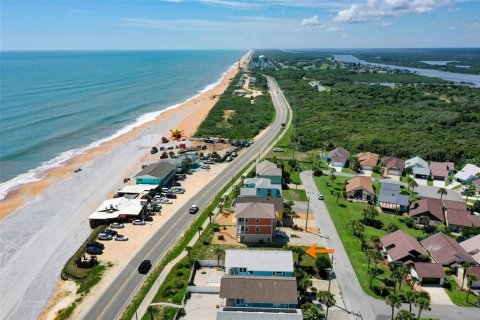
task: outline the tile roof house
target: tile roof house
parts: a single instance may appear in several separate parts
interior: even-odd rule
[[[337,167],[345,167],[348,161],[349,155],[350,157],[350,152],[345,149],[341,147],[337,147],[329,152],[326,157],[326,160],[330,161],[330,165]]]
[[[408,211],[409,205],[409,196],[401,193],[401,188],[399,184],[387,183],[383,182],[385,183],[381,183],[381,190],[377,200],[377,203],[384,211],[404,212]]]
[[[446,275],[443,269],[443,265],[439,263],[421,262],[414,262],[410,268],[410,272],[412,276],[418,278],[422,285],[430,284],[434,284],[443,285]]]
[[[423,179],[427,179],[430,175],[430,170],[428,162],[417,156],[416,157],[409,159],[405,162],[405,168],[411,168],[413,177],[416,178]]]
[[[251,202],[249,203],[236,203],[234,211],[234,216],[236,220],[236,231],[237,241],[241,243],[254,243],[265,242],[267,243],[273,241],[276,227],[276,214],[273,203],[263,203]]]
[[[430,224],[434,226],[438,226],[445,223],[445,218],[442,206],[442,202],[440,199],[430,198],[424,198],[420,200],[415,202],[410,205],[409,215],[415,219],[416,223],[420,223],[420,219],[423,215],[430,219]]]
[[[476,236],[459,243],[477,262],[479,265],[480,263],[480,235],[476,235]]]
[[[265,178],[270,180],[272,184],[274,184],[281,185],[282,181],[282,169],[277,167],[277,165],[272,162],[265,160],[266,161],[259,162],[256,167],[256,173],[257,177],[261,178]]]
[[[472,256],[461,246],[454,240],[448,236],[441,232],[439,232],[419,242],[423,245],[435,262],[440,263],[445,266],[448,266],[456,268],[463,262],[477,263]]]
[[[467,275],[472,274],[476,275],[477,279],[477,280],[472,281],[471,286],[472,289],[480,289],[480,266],[474,266],[467,269]]]
[[[135,176],[136,184],[151,184],[158,185],[161,187],[165,187],[169,186],[173,181],[176,169],[175,165],[165,162],[159,162],[151,164],[146,167]]]
[[[467,184],[476,180],[480,179],[480,167],[477,166],[472,164],[466,164],[462,169],[455,174],[455,179],[460,182],[466,184]]]
[[[383,162],[385,169],[384,173],[388,175],[393,175],[400,176],[403,174],[405,167],[405,163],[402,159],[395,157],[389,156],[391,157],[384,157]]]
[[[401,230],[398,230],[380,239],[383,247],[383,251],[387,253],[387,258],[389,262],[400,261],[406,263],[417,261],[419,257],[423,255],[427,255],[427,253],[417,240],[412,237]]]
[[[284,206],[283,199],[282,197],[267,197],[247,196],[237,196],[234,201],[234,205],[241,203],[249,203],[253,202],[260,203],[269,203],[274,205],[274,209],[276,213],[277,217],[277,221],[282,222],[283,218],[283,210]]]
[[[373,170],[373,169],[377,164],[379,160],[379,155],[374,153],[368,152],[361,152],[363,153],[358,153],[358,159],[360,163],[361,168],[364,170]]]
[[[356,176],[349,180],[345,186],[346,194],[347,198],[360,200],[365,201],[371,201],[374,199],[375,193],[372,183],[371,178],[367,176]]]
[[[467,210],[466,203],[461,201],[444,200],[444,205],[446,213],[447,224],[451,230],[455,232],[459,232],[465,227],[476,227],[480,226],[480,217],[474,216]]]
[[[445,181],[449,178],[448,177],[452,172],[454,168],[454,163],[450,162],[432,162],[430,163],[430,167],[431,175],[433,180]]]

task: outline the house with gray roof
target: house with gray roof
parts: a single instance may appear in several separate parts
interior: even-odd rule
[[[337,147],[329,152],[328,153],[325,157],[325,160],[329,161],[331,165],[331,166],[338,167],[345,167],[348,161],[350,154],[350,152],[345,149],[341,147]]]
[[[477,166],[472,164],[466,164],[462,169],[455,174],[455,180],[464,184],[468,184],[478,179],[480,179],[480,167]]]
[[[167,187],[171,185],[174,179],[175,172],[176,170],[176,166],[170,163],[164,162],[157,162],[159,163],[154,163],[147,166],[135,176],[136,184],[150,184],[157,185],[161,187]]]
[[[401,193],[401,187],[399,184],[389,183],[381,183],[381,190],[379,195],[377,199],[377,203],[383,211],[392,212],[404,212],[408,211],[409,205],[409,196]]]
[[[257,177],[262,178],[268,179],[270,180],[272,184],[281,185],[282,181],[282,169],[277,167],[277,165],[271,161],[265,160],[266,161],[259,162],[256,166],[256,173]]]
[[[480,263],[480,234],[459,243],[477,262],[479,265]]]
[[[261,178],[249,178],[244,180],[244,187],[240,189],[240,196],[247,196],[270,197],[282,197],[281,189],[281,185],[276,184],[272,184],[272,183],[269,179]]]
[[[414,178],[423,179],[427,179],[430,175],[430,170],[428,162],[417,156],[410,159],[406,160],[405,164],[405,168],[412,170],[412,174]]]
[[[293,251],[283,250],[258,250],[236,249],[227,249],[225,252],[225,273],[231,275],[250,276],[293,276],[294,268]]]

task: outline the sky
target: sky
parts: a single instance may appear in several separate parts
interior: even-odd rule
[[[387,48],[480,47],[480,0],[265,0],[158,0],[142,1],[138,0],[120,1],[109,0],[59,1],[44,1],[0,0],[0,50],[99,50],[212,49],[289,48]]]

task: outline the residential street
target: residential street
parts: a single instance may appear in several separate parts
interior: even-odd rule
[[[310,207],[316,217],[322,236],[326,237],[325,241],[328,247],[335,249],[333,265],[333,270],[344,299],[346,307],[350,313],[352,319],[362,319],[366,320],[373,319],[383,320],[390,319],[391,308],[382,301],[371,297],[364,293],[357,278],[355,273],[328,211],[323,201],[319,200],[314,196],[311,196]],[[432,305],[432,310],[422,312],[422,316],[450,320],[479,320],[479,309],[454,306]],[[305,171],[300,174],[301,179],[306,192],[314,195],[319,193],[311,171]],[[409,308],[405,304],[403,308]],[[416,307],[413,312],[417,312]]]

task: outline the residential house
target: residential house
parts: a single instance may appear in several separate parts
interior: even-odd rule
[[[417,156],[416,157],[409,159],[405,162],[405,168],[409,168],[412,170],[412,174],[414,178],[423,179],[427,179],[430,175],[430,169],[428,163],[428,162]]]
[[[461,246],[454,240],[448,236],[441,232],[439,232],[421,241],[420,242],[430,255],[434,262],[439,263],[447,267],[451,267],[454,273],[454,274],[458,274],[458,268],[463,262],[476,263],[472,256]]]
[[[434,284],[442,286],[444,282],[446,275],[443,269],[443,265],[439,263],[421,262],[414,262],[410,267],[410,272],[412,276],[420,280],[421,285]]]
[[[368,152],[362,152],[357,155],[362,170],[373,170],[373,169],[377,164],[379,160],[379,155],[374,153]]]
[[[446,219],[446,223],[451,230],[455,232],[461,232],[462,229],[468,227],[476,227],[480,226],[480,217],[475,216],[471,214],[469,210],[467,210],[466,203],[462,201],[457,201],[445,200],[444,203],[445,213]]]
[[[480,195],[480,179],[476,179],[478,180],[474,180],[473,183],[474,186],[477,193],[478,194]]]
[[[176,167],[170,163],[164,162],[157,162],[159,163],[154,163],[147,166],[140,172],[135,176],[136,184],[150,184],[157,185],[161,187],[167,187],[171,185],[174,179],[175,171]]]
[[[432,198],[424,198],[420,200],[415,202],[410,205],[409,216],[411,216],[415,221],[418,225],[420,222],[422,217],[428,217],[430,221],[429,225],[432,225],[436,227],[442,224],[445,224],[445,217],[442,202],[440,199]]]
[[[277,221],[282,223],[283,219],[283,211],[284,207],[283,198],[281,197],[268,197],[246,196],[238,196],[234,201],[234,206],[235,204],[244,203],[249,203],[253,202],[260,203],[269,203],[274,205],[274,209],[276,213]]]
[[[292,277],[294,270],[294,263],[292,251],[286,250],[258,250],[236,249],[227,249],[225,252],[225,273],[234,276],[259,276]]]
[[[387,260],[390,262],[402,262],[408,264],[415,262],[419,260],[421,256],[425,256],[428,254],[425,250],[416,239],[401,230],[398,230],[380,239],[382,246],[382,251],[387,254]]]
[[[480,289],[480,266],[474,266],[467,269],[467,275],[472,274],[474,274],[477,278],[477,280],[472,281],[471,286],[472,289]]]
[[[374,188],[373,187],[371,178],[367,176],[356,176],[347,182],[345,189],[346,191],[346,197],[350,199],[355,199],[365,201],[373,201],[375,196]]]
[[[347,164],[350,154],[350,152],[345,149],[341,147],[337,147],[329,152],[325,158],[326,160],[330,162],[331,166],[338,167],[345,167]]]
[[[271,184],[277,185],[281,185],[282,183],[282,169],[277,167],[277,165],[267,160],[266,160],[257,164],[256,169],[256,176],[260,178],[270,179]]]
[[[464,241],[459,243],[476,261],[479,265],[480,263],[480,235],[477,235]]]
[[[225,254],[225,275],[221,277],[220,292],[221,304],[217,313],[217,320],[228,320],[232,319],[247,320],[299,320],[304,319],[301,310],[297,308],[298,301],[297,284],[296,279],[293,275],[294,270],[293,263],[293,255],[292,251],[274,250],[250,250],[228,249]]]
[[[385,168],[384,174],[389,175],[402,176],[404,171],[405,166],[405,162],[401,159],[396,157],[389,156],[391,157],[386,157],[383,159],[383,163]]]
[[[455,174],[455,180],[464,184],[468,184],[476,180],[480,179],[480,167],[477,166],[472,164],[466,164],[460,171]]]
[[[274,205],[270,203],[263,203],[252,202],[248,203],[236,203],[234,211],[234,216],[236,220],[236,229],[237,241],[241,243],[248,243],[271,242],[275,234],[276,224],[276,215]]]
[[[249,178],[244,180],[244,188],[241,188],[240,193],[241,196],[249,196],[270,197],[282,197],[281,189],[281,185],[274,184],[273,185],[269,179],[261,178]]]
[[[432,162],[430,163],[430,167],[431,175],[433,180],[443,181],[447,181],[447,180],[449,176],[453,171],[454,167],[454,163],[450,162]]]
[[[381,183],[381,190],[377,200],[377,203],[383,211],[397,212],[399,213],[408,211],[409,205],[409,196],[401,193],[401,187],[399,184],[389,183]]]

